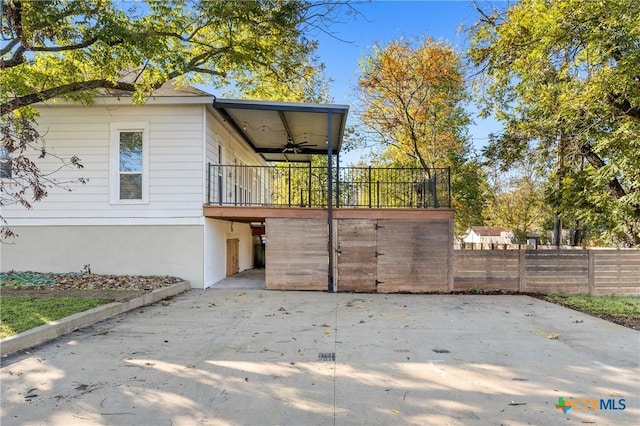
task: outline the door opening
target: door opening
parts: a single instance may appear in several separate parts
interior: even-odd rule
[[[227,239],[227,245],[226,243],[227,253],[226,276],[230,276],[234,274],[239,272],[239,241],[238,237],[233,239]]]

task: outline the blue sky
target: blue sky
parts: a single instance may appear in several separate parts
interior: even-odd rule
[[[466,49],[467,35],[461,27],[469,27],[476,21],[477,13],[472,1],[436,1],[432,0],[412,1],[392,1],[388,0],[365,3],[355,5],[362,15],[345,19],[345,23],[335,23],[330,29],[340,40],[324,34],[316,34],[320,43],[318,51],[320,59],[326,66],[326,74],[332,81],[330,92],[334,103],[352,105],[350,120],[355,118],[353,111],[355,104],[354,88],[358,77],[358,63],[371,49],[375,41],[382,44],[401,38],[421,38],[427,34],[437,40],[446,41],[461,53]],[[472,117],[476,124],[469,129],[475,148],[483,147],[489,133],[499,131],[501,126],[493,120],[480,120],[472,110]],[[490,3],[495,6],[506,5],[501,0]],[[488,2],[479,2],[483,5],[489,6]]]

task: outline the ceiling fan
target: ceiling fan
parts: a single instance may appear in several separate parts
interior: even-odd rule
[[[293,142],[293,140],[289,139],[284,147],[283,151],[282,152],[284,153],[291,152],[295,154],[302,152],[305,147],[309,145],[313,145],[306,141],[298,143]]]

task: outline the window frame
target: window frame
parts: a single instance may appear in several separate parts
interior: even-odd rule
[[[110,124],[110,204],[149,204],[149,122],[116,122]],[[122,173],[120,169],[120,134],[123,132],[142,132],[142,169],[140,173],[142,177],[141,190],[142,199],[120,199],[120,176]],[[128,172],[124,174],[132,174],[134,173]]]
[[[13,169],[11,161],[13,157],[12,153],[3,145],[0,145],[0,179],[5,180],[13,180]],[[5,164],[6,162],[8,165],[5,169]],[[6,177],[4,172],[6,169]]]

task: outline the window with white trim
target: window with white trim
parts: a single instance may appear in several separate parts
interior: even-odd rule
[[[117,203],[148,203],[148,123],[111,123],[111,201]]]
[[[11,160],[12,156],[8,149],[4,146],[0,146],[0,178],[12,178],[12,173]]]

